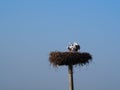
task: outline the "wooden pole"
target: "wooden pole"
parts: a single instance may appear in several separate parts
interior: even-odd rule
[[[69,83],[69,90],[74,90],[74,89],[73,76],[73,66],[72,65],[68,65],[68,71]]]

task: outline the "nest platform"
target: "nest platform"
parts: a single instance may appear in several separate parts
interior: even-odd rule
[[[67,65],[65,66],[70,65],[84,65],[89,63],[92,59],[92,57],[89,53],[85,52],[65,52],[53,51],[55,52],[50,52],[49,59],[50,63],[54,65],[52,66],[58,66]]]

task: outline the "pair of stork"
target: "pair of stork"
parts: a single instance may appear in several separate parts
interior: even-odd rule
[[[76,51],[80,50],[80,45],[78,43],[74,42],[75,43],[72,43],[67,47],[70,52],[78,52]]]

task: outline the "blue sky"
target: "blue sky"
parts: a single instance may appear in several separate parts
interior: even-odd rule
[[[120,90],[120,60],[119,54],[120,50],[120,40],[119,42],[120,34],[120,0],[1,0],[0,3],[0,90],[68,90],[68,82],[67,67],[65,66],[57,68],[53,68],[50,64],[48,59],[50,51],[67,51],[66,47],[69,42],[73,42],[75,41],[79,43],[81,47],[81,52],[90,52],[93,56],[93,62],[86,66],[82,67],[74,67],[74,82],[75,90]]]

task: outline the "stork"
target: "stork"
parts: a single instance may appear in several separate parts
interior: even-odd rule
[[[68,47],[68,50],[71,52],[78,52],[76,51],[80,50],[80,45],[78,43],[74,42],[75,43],[71,43]]]

